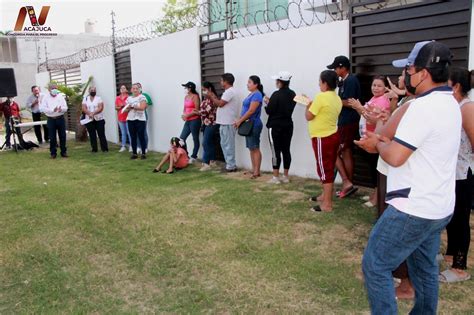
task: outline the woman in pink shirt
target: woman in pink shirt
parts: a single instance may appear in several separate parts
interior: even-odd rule
[[[171,174],[175,172],[173,171],[187,168],[189,161],[188,155],[184,141],[181,138],[173,137],[170,142],[171,143],[171,147],[168,152],[163,158],[159,165],[152,171],[155,173],[160,172],[165,163],[169,163],[169,166],[167,170],[162,173]]]
[[[190,134],[192,134],[194,146],[193,147],[193,151],[189,163],[192,163],[196,160],[200,145],[200,141],[199,139],[201,126],[200,105],[200,100],[198,92],[196,90],[196,85],[192,82],[188,82],[182,85],[185,89],[184,108],[182,118],[185,123],[181,133],[180,138],[185,142]]]
[[[350,106],[352,106],[361,116],[360,124],[361,136],[363,136],[366,131],[375,132],[377,121],[372,121],[371,116],[367,115],[369,111],[372,115],[379,113],[390,111],[391,106],[389,97],[387,93],[388,88],[386,83],[387,81],[384,76],[375,76],[372,82],[371,89],[373,96],[363,107],[359,100],[351,99],[348,100]],[[375,207],[378,201],[377,198],[377,170],[378,154],[366,153],[366,160],[369,165],[372,181],[372,183],[375,188],[374,192],[368,197],[366,197],[367,202],[364,204],[369,207]]]
[[[129,96],[127,88],[124,84],[120,88],[120,94],[116,98],[115,103],[115,107],[117,111],[118,121],[119,126],[121,134],[121,148],[119,152],[123,152],[126,151],[126,143],[128,138],[130,146],[131,147],[130,137],[127,125],[127,120],[128,112],[122,112],[122,109],[125,107],[128,96]]]

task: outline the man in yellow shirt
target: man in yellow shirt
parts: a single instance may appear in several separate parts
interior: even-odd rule
[[[335,167],[339,145],[339,136],[337,130],[337,124],[339,115],[342,109],[342,101],[335,91],[338,79],[337,75],[334,71],[326,70],[321,73],[319,81],[319,86],[321,91],[307,107],[305,114],[308,124],[309,133],[312,140],[312,144],[316,159],[317,171],[323,185],[323,192],[321,196],[311,198],[312,201],[319,201],[320,205],[313,207],[312,211],[323,211],[327,212],[332,211],[332,201],[333,187],[335,176]]]

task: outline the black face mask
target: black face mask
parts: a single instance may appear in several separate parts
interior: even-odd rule
[[[411,76],[406,70],[405,72],[405,76],[404,80],[406,91],[413,95],[415,95],[416,89],[416,87],[413,87],[411,84]]]
[[[95,97],[96,96],[96,92],[90,92],[90,96]]]

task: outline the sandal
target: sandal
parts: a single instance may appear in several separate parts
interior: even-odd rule
[[[169,173],[167,170],[162,172],[164,174],[173,174],[175,171],[174,170],[170,172]]]
[[[353,186],[352,186],[347,189],[340,192],[338,196],[341,200],[342,199],[354,194],[354,193],[358,191],[358,188]]]
[[[258,179],[256,178],[261,177],[261,174],[256,174],[258,175],[253,175],[249,178],[252,179]]]
[[[313,207],[310,210],[313,212],[332,212],[332,208],[331,210],[324,210],[318,205]]]
[[[154,173],[158,173],[162,170],[158,169],[155,168],[155,170],[154,168],[152,172]]]
[[[461,276],[457,273],[450,269],[447,269],[439,274],[438,278],[439,282],[446,283],[453,283],[465,281],[469,280],[472,276],[469,274],[464,275],[466,276]]]

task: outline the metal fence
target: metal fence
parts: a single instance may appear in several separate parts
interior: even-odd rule
[[[364,3],[364,0],[342,0],[338,1],[328,0],[299,0],[291,1],[284,5],[268,6],[268,0],[261,0],[264,5],[262,9],[255,7],[246,7],[245,11],[239,7],[240,3],[235,0],[208,0],[174,21],[172,30],[159,28],[161,20],[151,20],[118,30],[109,40],[101,44],[81,50],[71,55],[46,61],[39,65],[40,71],[63,70],[78,67],[80,63],[89,60],[109,56],[120,50],[126,49],[129,45],[193,27],[208,27],[209,31],[221,25],[228,34],[227,38],[229,39],[285,30],[293,28],[298,28],[340,20],[347,19],[350,11],[350,5]],[[395,5],[399,5],[418,0],[390,0],[373,2],[361,7],[364,10],[373,10]]]

